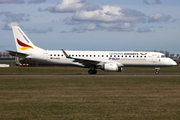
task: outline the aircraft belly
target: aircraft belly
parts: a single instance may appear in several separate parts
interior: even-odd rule
[[[58,58],[60,57],[54,58],[56,57],[51,57],[47,59],[44,59],[44,62],[49,63],[56,64],[67,65],[71,65],[73,60],[64,58]]]

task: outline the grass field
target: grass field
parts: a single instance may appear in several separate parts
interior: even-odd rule
[[[152,120],[156,119],[167,120],[180,120],[180,77],[139,77],[135,76],[131,77],[99,77],[95,76],[87,77],[0,77],[0,120],[49,120],[59,119],[62,120],[101,120],[99,119],[107,120],[111,119],[112,120]],[[87,69],[71,67],[44,67],[40,68],[22,67],[16,67],[12,68],[0,68],[0,74],[82,74],[87,73]],[[124,68],[123,72],[105,72],[101,70],[98,70],[98,74],[154,74],[154,68]],[[160,74],[180,74],[180,66],[174,66],[176,67],[163,68],[160,70]]]
[[[73,119],[78,120],[88,120],[110,119],[115,120],[119,119],[126,120],[137,120],[141,119],[145,120],[152,120],[156,119],[167,120],[180,120],[180,77],[111,77],[95,77],[90,77],[0,77],[0,120],[7,120],[11,119],[16,120],[26,120],[31,119],[42,120],[55,120],[53,119],[69,120]]]

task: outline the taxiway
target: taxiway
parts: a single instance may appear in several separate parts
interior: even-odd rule
[[[157,74],[159,75],[153,74],[98,74],[94,75],[84,74],[1,74],[0,77],[137,77],[135,76],[140,77],[180,77],[180,74]]]

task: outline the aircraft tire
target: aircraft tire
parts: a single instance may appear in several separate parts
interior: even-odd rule
[[[97,70],[93,70],[93,74],[96,74],[97,72]]]
[[[155,74],[159,74],[159,71],[155,71]]]
[[[91,74],[96,74],[97,72],[97,70],[89,70],[88,73]]]
[[[93,74],[93,70],[89,70],[88,72],[89,74]]]

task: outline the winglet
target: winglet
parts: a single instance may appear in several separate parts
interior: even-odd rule
[[[66,57],[67,58],[73,58],[71,57],[62,49],[62,51]]]

